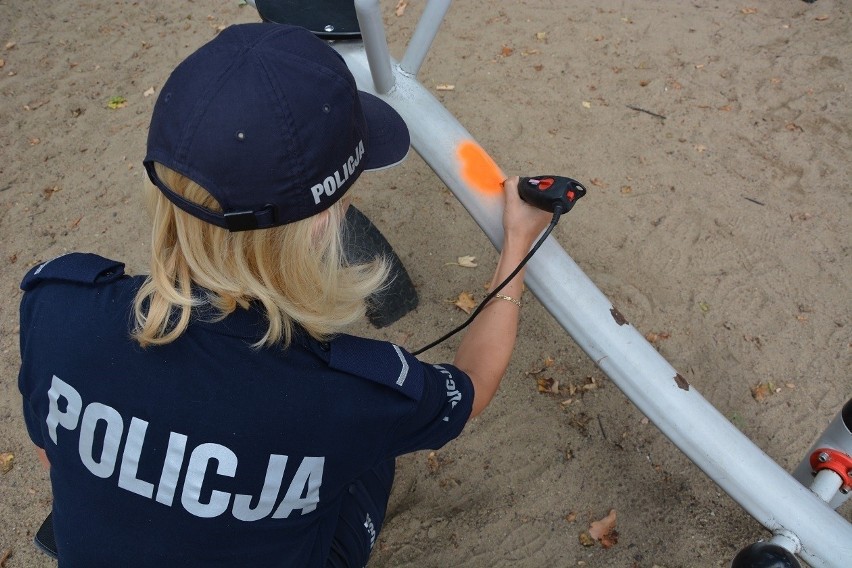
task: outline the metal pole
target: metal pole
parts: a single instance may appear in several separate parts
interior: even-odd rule
[[[688,457],[760,523],[774,533],[790,532],[802,543],[801,555],[814,567],[841,568],[852,556],[852,526],[826,504],[793,478],[738,430],[696,391],[619,313],[551,236],[529,263],[526,281],[532,291],[560,324],[623,392]],[[406,121],[411,132],[413,147],[452,191],[496,246],[502,242],[501,212],[503,196],[479,192],[465,181],[458,153],[459,146],[474,139],[439,101],[412,77],[399,72],[394,90],[382,98],[394,107]],[[337,45],[362,89],[369,90],[370,73],[365,50],[356,45]]]
[[[810,487],[811,491],[813,492],[824,501],[829,502],[834,498],[842,484],[841,478],[833,471],[825,469],[818,472],[813,482]]]
[[[414,32],[399,67],[405,72],[416,76],[436,35],[452,0],[430,0],[427,4]]]
[[[395,80],[391,67],[391,61],[379,4],[379,0],[355,0],[356,13],[370,70],[375,91],[379,94],[388,93],[393,88]]]

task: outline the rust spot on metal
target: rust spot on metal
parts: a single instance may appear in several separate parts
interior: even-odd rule
[[[684,390],[689,390],[690,386],[686,379],[681,375],[677,373],[674,378],[676,383],[678,387]]]
[[[619,326],[624,325],[628,323],[626,319],[617,309],[613,307],[610,311],[613,318]]]

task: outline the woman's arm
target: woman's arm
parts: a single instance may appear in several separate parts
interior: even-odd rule
[[[455,356],[454,365],[470,376],[474,386],[474,398],[471,418],[478,415],[490,403],[496,392],[509,363],[516,338],[520,307],[511,301],[495,297],[469,326]],[[551,214],[535,208],[523,202],[518,195],[518,177],[512,177],[504,182],[505,207],[503,216],[504,240],[500,257],[491,285],[492,289],[504,280],[520,263],[551,219]],[[520,300],[523,290],[523,277],[526,270],[522,270],[501,290],[500,294]]]
[[[45,450],[35,445],[36,452],[39,459],[42,464],[46,470],[50,470],[50,462],[46,455]]]

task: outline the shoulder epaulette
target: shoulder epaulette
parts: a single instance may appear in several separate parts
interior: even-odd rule
[[[419,400],[422,394],[424,376],[421,364],[414,356],[392,343],[346,335],[340,335],[330,342],[330,356],[329,365],[333,368],[381,384],[399,392],[415,400]]]
[[[80,284],[97,285],[111,282],[124,276],[124,264],[90,253],[70,253],[37,265],[28,272],[21,283],[21,288],[25,291],[30,291],[44,281],[56,281]]]

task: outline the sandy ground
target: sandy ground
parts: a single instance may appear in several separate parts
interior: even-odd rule
[[[793,469],[822,428],[852,393],[850,382],[850,208],[852,8],[841,0],[669,1],[466,0],[455,3],[420,76],[425,86],[454,85],[454,90],[434,92],[509,173],[560,173],[586,182],[590,193],[556,229],[557,238],[609,298],[698,391],[784,468]],[[402,457],[388,520],[370,566],[522,566],[719,567],[765,531],[684,457],[581,352],[541,305],[527,294],[516,356],[496,401],[459,439],[439,452]],[[33,455],[21,418],[16,388],[19,282],[28,267],[69,250],[90,251],[126,261],[130,272],[145,272],[148,228],[139,197],[147,123],[156,93],[175,64],[227,24],[256,20],[255,12],[232,1],[6,1],[0,2],[0,279],[0,451],[15,455],[11,470],[0,475],[0,565],[10,568],[53,565],[30,541],[50,506],[49,482]],[[480,297],[497,255],[473,221],[417,155],[400,168],[362,178],[357,203],[384,232],[406,265],[422,299],[419,308],[389,328],[355,330],[417,348],[464,317],[450,301],[466,290]],[[410,0],[402,16],[395,15],[396,0],[383,1],[392,53],[399,58],[425,1]],[[577,537],[612,509],[617,511],[618,544],[584,546]],[[559,380],[559,394],[538,393],[537,377]],[[429,353],[428,360],[450,359],[454,341]],[[463,268],[449,264],[464,255],[476,256],[479,268]],[[768,382],[774,389],[759,401],[751,389]],[[124,108],[107,108],[116,95],[127,99]]]

